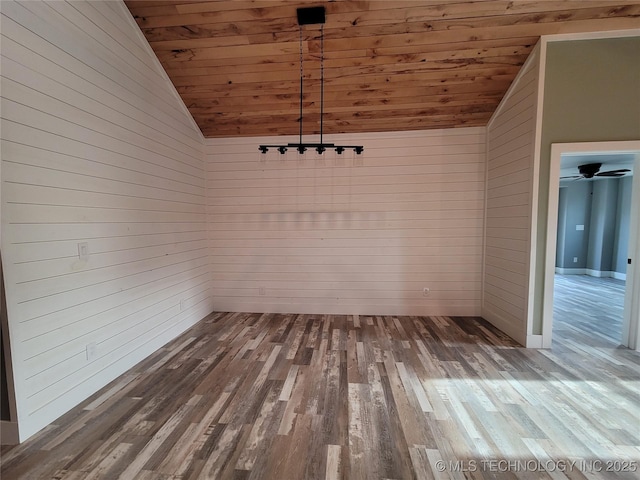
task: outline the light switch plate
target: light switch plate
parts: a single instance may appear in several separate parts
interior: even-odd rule
[[[89,254],[88,243],[86,242],[80,242],[82,243],[78,243],[78,255],[80,259],[85,261],[89,259]]]
[[[87,344],[86,349],[86,357],[88,361],[93,361],[97,356],[97,344],[94,342]]]

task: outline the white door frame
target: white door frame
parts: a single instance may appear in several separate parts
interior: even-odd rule
[[[640,269],[637,264],[640,260],[640,140],[630,141],[555,143],[551,145],[551,158],[549,184],[549,194],[545,259],[543,313],[542,326],[543,348],[551,348],[553,315],[553,297],[557,234],[560,168],[562,155],[569,154],[599,155],[614,153],[636,153],[635,157],[630,220],[630,236],[628,250],[628,258],[632,259],[632,263],[627,266],[625,299],[621,343],[631,349],[640,350]]]

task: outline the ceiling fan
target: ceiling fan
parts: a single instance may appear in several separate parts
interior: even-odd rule
[[[586,179],[590,179],[595,176],[602,177],[619,177],[624,176],[626,172],[630,172],[630,169],[621,169],[599,172],[599,171],[603,163],[592,163],[578,166],[578,168],[580,175],[569,176],[559,177],[562,179],[574,179],[578,180],[583,178]]]

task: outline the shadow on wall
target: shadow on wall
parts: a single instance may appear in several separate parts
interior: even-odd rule
[[[361,236],[360,243],[370,247],[378,242],[368,242],[366,237],[360,234],[369,230],[384,231],[387,226],[387,212],[365,212],[351,211],[350,206],[345,203],[334,205],[335,211],[313,210],[314,205],[299,206],[308,209],[304,211],[274,212],[259,214],[258,226],[264,237],[264,244],[256,249],[253,255],[249,254],[251,266],[244,275],[244,285],[249,286],[256,284],[256,275],[264,274],[266,279],[272,271],[280,265],[288,273],[287,277],[295,283],[259,280],[258,296],[263,296],[267,294],[286,297],[298,281],[298,288],[307,288],[306,282],[310,282],[318,288],[312,295],[330,298],[345,290],[345,282],[355,287],[371,279],[371,274],[362,270],[363,263],[367,263],[367,258],[352,249],[348,237]],[[278,252],[282,258],[278,258],[264,252],[264,247],[279,248]],[[304,273],[305,264],[313,269],[313,273]],[[315,283],[319,281],[324,290]],[[317,232],[324,232],[320,237]],[[388,246],[393,247],[393,241]]]

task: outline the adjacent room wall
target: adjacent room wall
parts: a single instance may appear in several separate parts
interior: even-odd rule
[[[2,25],[2,247],[20,435],[22,441],[185,330],[210,312],[205,214],[203,139],[122,2],[1,2]]]
[[[567,237],[567,227],[566,229],[567,221],[567,204],[568,188],[559,188],[558,207],[557,234],[557,245],[565,245]],[[565,248],[556,248],[556,257],[555,266],[558,268],[563,268],[567,260]]]
[[[632,176],[616,179],[601,179],[594,181],[571,182],[566,186],[561,188],[558,212],[558,229],[556,273],[567,274],[584,274],[601,277],[625,278],[628,247]],[[583,230],[578,230],[575,226],[583,226]],[[572,261],[577,257],[577,262]]]
[[[485,128],[460,129],[330,136],[329,142],[365,145],[365,157],[338,157],[331,151],[323,161],[310,151],[299,161],[291,150],[284,159],[277,152],[261,158],[257,148],[260,143],[286,143],[297,138],[252,138],[212,139],[207,141],[208,222],[212,265],[212,292],[217,310],[241,311],[391,315],[479,315],[483,219]],[[431,289],[424,297],[423,288]]]
[[[616,180],[602,180],[593,182],[593,187],[589,236],[589,246],[587,256],[587,270],[594,272],[611,272],[612,266],[613,251],[616,237],[615,232],[617,203],[618,193]]]
[[[531,328],[534,334],[541,334],[544,291],[544,275],[547,215],[549,192],[549,179],[551,143],[640,140],[640,40],[640,36],[630,37],[548,42],[545,69],[542,134],[540,155],[537,227],[535,257],[535,279]]]
[[[615,228],[617,236],[615,240],[613,256],[613,271],[626,276],[627,269],[628,247],[630,232],[630,218],[633,177],[620,178],[618,185],[617,212],[616,224]]]
[[[487,126],[487,190],[485,244],[482,313],[483,317],[524,345],[527,341],[527,315],[528,311],[530,248],[535,138],[539,71],[539,48],[536,48],[507,93]]]
[[[589,246],[589,239],[593,186],[593,182],[582,181],[573,183],[566,187],[561,188],[561,198],[564,197],[564,204],[561,200],[559,207],[559,233],[563,230],[564,236],[558,238],[557,249],[563,260],[555,265],[563,269],[586,269]],[[576,228],[581,225],[582,231]],[[572,261],[577,257],[577,262]]]

